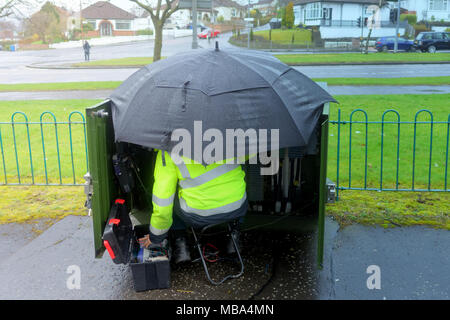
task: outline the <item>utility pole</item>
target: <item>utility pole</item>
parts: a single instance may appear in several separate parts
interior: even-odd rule
[[[398,49],[398,36],[399,30],[400,12],[400,0],[397,0],[398,4],[397,8],[396,25],[395,43],[394,44],[394,53],[397,53]]]
[[[364,37],[363,33],[364,27],[364,4],[361,4],[361,20],[360,25],[361,23],[361,29],[360,44],[361,54],[363,51],[363,41]]]
[[[250,30],[251,32],[250,25],[250,21],[247,21],[248,25],[248,49],[250,49]],[[248,2],[248,18],[250,18],[250,0]]]
[[[197,35],[197,0],[192,0],[192,22],[193,34],[192,45],[192,49],[196,49],[198,48]]]
[[[80,23],[81,37],[81,41],[83,38],[83,29],[82,14],[82,0],[80,0]]]

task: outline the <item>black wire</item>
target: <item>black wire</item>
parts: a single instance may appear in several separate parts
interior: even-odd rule
[[[268,280],[261,286],[259,290],[250,296],[249,300],[255,300],[255,298],[263,292],[272,282],[275,277],[277,270],[277,266],[279,258],[278,241],[274,240],[272,245],[272,249],[271,270],[271,274]]]

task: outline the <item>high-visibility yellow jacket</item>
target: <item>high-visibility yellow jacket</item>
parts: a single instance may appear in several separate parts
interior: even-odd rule
[[[181,209],[185,212],[206,217],[231,212],[240,208],[246,202],[246,191],[245,174],[240,164],[213,164],[205,166],[183,157],[175,163],[166,151],[163,164],[162,151],[158,151],[154,173],[154,183],[152,195],[153,212],[150,223],[150,236],[157,237],[165,235],[172,225],[172,213],[176,190],[178,184],[178,195]]]

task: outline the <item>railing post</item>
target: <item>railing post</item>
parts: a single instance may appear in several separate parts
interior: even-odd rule
[[[340,163],[340,136],[341,130],[340,132],[341,126],[341,109],[338,109],[338,132],[337,137],[337,163],[336,190],[336,199],[338,202],[339,198],[339,183]]]
[[[15,150],[16,162],[18,177],[19,184],[21,184],[20,170],[19,165],[17,149],[17,146],[15,134],[15,118],[16,114],[20,114],[24,116],[27,134],[28,146],[29,151],[30,165],[32,180],[32,184],[34,184],[34,174],[33,163],[31,145],[29,127],[29,122],[27,117],[23,112],[17,111],[19,112],[14,112],[11,118],[11,122],[13,135],[14,146]]]

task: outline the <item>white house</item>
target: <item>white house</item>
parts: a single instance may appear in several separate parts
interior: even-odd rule
[[[241,19],[245,17],[246,17],[247,12],[247,8],[246,7],[241,5],[234,1],[230,0],[213,0],[213,8],[218,11],[217,12],[217,17],[223,16],[221,17],[223,17],[225,21],[230,21],[234,19]]]
[[[371,20],[376,22],[372,26],[372,36],[375,37],[395,35],[395,25],[389,20],[391,7],[389,6],[378,7],[379,0],[295,0],[294,5],[295,25],[302,24],[308,26],[319,26],[322,39],[343,38],[355,38],[368,35]],[[405,23],[402,22],[399,30],[400,34],[404,34]]]
[[[276,12],[276,8],[278,0],[259,0],[259,2],[252,4],[251,7],[253,9],[257,9],[262,13],[260,14],[265,15]]]
[[[410,12],[415,12],[417,16],[418,21],[424,20],[425,21],[439,21],[443,20],[447,22],[450,21],[450,0],[401,0],[400,2],[401,8],[405,8]]]
[[[81,10],[81,13],[77,13],[75,17],[80,17],[89,24],[93,30],[88,31],[87,35],[91,37],[106,36],[131,36],[135,34],[134,19],[135,21],[136,16],[106,1],[99,1]]]
[[[212,8],[197,8],[197,20],[199,24],[205,24],[211,22],[217,22],[218,17],[222,17],[226,21],[244,18],[246,15],[247,10],[245,6],[242,6],[231,0],[213,0],[212,4]],[[184,28],[192,22],[192,14],[190,9],[179,9],[171,15],[165,24],[165,28]],[[140,11],[139,18],[135,19],[134,24],[135,30],[149,29],[153,29],[153,25],[150,17],[147,11]],[[165,9],[166,5],[162,4],[161,10]],[[176,1],[172,4],[175,6],[180,2]]]

